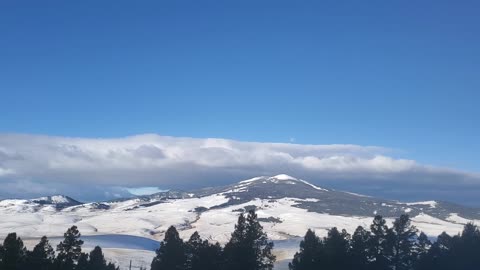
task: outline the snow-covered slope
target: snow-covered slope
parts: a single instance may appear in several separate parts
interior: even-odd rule
[[[279,257],[286,259],[292,256],[298,245],[298,239],[303,236],[308,228],[312,228],[320,235],[325,235],[328,229],[333,227],[344,228],[351,232],[359,225],[368,227],[375,214],[381,214],[390,222],[404,212],[412,217],[414,226],[434,237],[444,231],[453,234],[459,233],[466,222],[480,222],[480,210],[443,202],[415,202],[405,203],[381,199],[318,187],[306,181],[286,175],[256,177],[227,186],[208,188],[186,192],[172,191],[130,199],[82,204],[66,196],[54,196],[28,200],[0,200],[0,238],[13,231],[24,237],[61,236],[68,227],[74,224],[78,226],[83,235],[109,235],[116,234],[137,236],[155,240],[162,240],[164,232],[171,225],[175,225],[179,230],[182,237],[188,238],[195,230],[208,239],[225,243],[229,238],[239,213],[255,209],[269,237],[280,245],[276,250]],[[293,246],[280,243],[294,243]]]
[[[83,204],[67,196],[59,195],[55,195],[26,200],[17,200],[13,199],[0,201],[0,208],[3,213],[19,213],[44,212],[48,212],[57,211],[67,207]]]

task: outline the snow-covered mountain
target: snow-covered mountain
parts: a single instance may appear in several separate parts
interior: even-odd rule
[[[0,200],[0,208],[3,213],[7,212],[8,213],[29,213],[48,210],[53,211],[61,210],[65,208],[83,204],[67,196],[61,195],[54,195],[52,196],[47,196],[33,199],[25,200],[12,199],[8,200]]]
[[[175,225],[179,230],[182,237],[187,238],[195,231],[199,231],[202,236],[211,240],[225,243],[229,238],[239,213],[255,209],[270,239],[275,240],[279,259],[291,257],[297,248],[298,241],[305,233],[308,228],[314,229],[319,235],[323,235],[332,227],[344,228],[351,232],[360,225],[368,228],[375,214],[381,214],[390,222],[403,213],[408,213],[417,227],[429,235],[435,236],[445,231],[451,234],[457,234],[468,221],[480,222],[480,210],[445,202],[434,201],[418,202],[402,202],[380,199],[362,195],[319,187],[303,180],[286,175],[262,176],[242,181],[232,185],[189,191],[170,191],[135,198],[104,202],[82,203],[65,196],[54,196],[28,200],[0,200],[0,238],[13,230],[23,237],[61,236],[68,227],[74,224],[78,226],[83,235],[99,236],[116,234],[136,236],[160,241],[169,225]]]

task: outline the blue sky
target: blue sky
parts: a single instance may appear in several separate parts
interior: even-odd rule
[[[225,138],[243,141],[276,142],[294,142],[301,144],[349,144],[383,146],[394,150],[392,156],[413,159],[421,163],[479,172],[480,132],[479,122],[480,78],[480,4],[476,1],[342,1],[217,1],[167,1],[160,4],[155,1],[89,1],[1,1],[0,6],[0,116],[0,132],[95,138],[112,138],[148,133],[180,137]]]

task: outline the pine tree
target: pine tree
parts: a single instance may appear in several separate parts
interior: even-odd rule
[[[0,270],[1,270],[5,269],[3,267],[4,250],[5,251],[3,246],[4,245],[0,244]]]
[[[199,234],[195,231],[191,236],[187,243],[186,244],[186,269],[189,270],[194,270],[201,269],[200,265],[201,257],[201,253],[203,242]]]
[[[95,268],[89,268],[89,257],[87,253],[84,253],[82,252],[79,257],[78,260],[78,261],[75,267],[75,270],[88,270],[92,269],[93,270]],[[98,270],[102,270],[100,267]],[[95,270],[97,270],[96,268]]]
[[[247,214],[247,221],[246,234],[247,240],[252,246],[252,250],[254,251],[255,265],[254,270],[272,270],[275,261],[275,257],[272,253],[273,247],[273,242],[269,242],[267,235],[263,230],[263,228],[257,218],[257,214],[252,210]]]
[[[415,253],[420,256],[427,253],[430,248],[432,244],[428,237],[425,233],[421,232],[420,233],[417,239],[416,251]]]
[[[246,239],[246,220],[243,212],[239,217],[237,223],[229,241],[225,246],[225,250],[226,262],[227,266],[226,269],[233,270],[243,270],[241,269],[250,270],[247,267],[246,261],[243,261],[242,258],[247,258],[249,249]]]
[[[58,267],[64,270],[69,270],[73,269],[76,264],[81,256],[82,252],[81,246],[83,245],[83,241],[80,239],[81,235],[77,227],[75,226],[70,227],[64,234],[64,240],[58,244],[57,249],[58,254],[56,263]]]
[[[224,265],[225,265],[223,253],[223,250],[219,243],[212,244],[208,243],[209,242],[205,240],[203,246],[203,252],[201,252],[202,264],[201,262],[202,268],[200,269],[219,270],[223,269]]]
[[[321,241],[312,230],[309,229],[303,239],[300,243],[300,251],[295,254],[293,260],[289,264],[289,270],[313,270],[320,269],[319,266],[320,253],[322,248],[322,243]]]
[[[175,227],[171,226],[167,231],[165,235],[164,241],[161,242],[159,248],[156,252],[156,256],[153,260],[151,266],[151,270],[181,270],[185,269],[186,261],[185,245],[179,235]]]
[[[472,223],[467,223],[464,227],[463,231],[459,237],[454,237],[452,245],[451,252],[452,257],[450,259],[451,261],[455,261],[455,267],[460,270],[475,269],[480,267],[480,232],[477,226]]]
[[[417,243],[414,250],[414,253],[416,257],[416,260],[414,269],[422,270],[423,269],[430,269],[428,268],[431,264],[429,256],[429,252],[432,248],[432,244],[428,237],[425,233],[421,232],[417,239]]]
[[[106,267],[106,270],[119,270],[120,268],[111,262],[109,262]],[[142,270],[142,268],[139,269]],[[144,269],[146,270],[146,268]]]
[[[99,246],[97,246],[90,252],[89,257],[88,265],[87,269],[90,270],[105,270],[107,265],[102,250]]]
[[[415,258],[413,253],[415,245],[415,237],[418,230],[411,223],[409,216],[405,214],[403,214],[394,221],[392,229],[393,235],[392,263],[395,270],[407,270],[411,269],[414,263]]]
[[[351,259],[349,253],[350,239],[350,235],[344,230],[340,231],[335,227],[328,231],[328,235],[324,240],[324,247],[326,259],[323,265],[325,265],[326,269],[346,270],[350,268]]]
[[[269,242],[267,236],[259,222],[254,211],[253,210],[248,213],[247,218],[242,214],[240,215],[234,231],[230,240],[225,247],[225,254],[227,262],[227,268],[230,270],[271,270],[275,261],[275,257],[272,253],[273,246],[273,242]]]
[[[427,253],[421,256],[420,260],[417,264],[416,270],[433,270],[431,269],[440,270],[444,270],[457,269],[452,261],[451,251],[453,246],[453,238],[444,232],[438,236],[437,239],[431,246]]]
[[[45,270],[49,269],[52,265],[54,261],[55,257],[55,253],[53,247],[51,246],[47,237],[43,236],[38,244],[33,248],[32,252],[28,252],[28,261],[27,259],[28,268],[31,269]]]
[[[352,265],[355,265],[357,270],[364,270],[368,269],[368,246],[370,239],[370,232],[366,231],[362,226],[358,226],[352,236],[351,240],[350,253]]]
[[[413,254],[416,258],[416,260],[418,260],[423,256],[427,254],[432,245],[432,244],[428,237],[425,233],[421,232],[417,238],[417,240],[412,252]]]
[[[10,233],[4,240],[3,246],[3,250],[2,269],[5,270],[16,270],[21,269],[25,267],[27,251],[20,237],[17,237],[17,233]]]
[[[376,215],[371,226],[370,227],[371,235],[369,243],[369,249],[368,249],[370,265],[370,269],[375,270],[382,270],[387,269],[390,263],[389,259],[390,253],[389,246],[391,235],[385,221],[382,216]]]
[[[220,270],[222,266],[222,251],[221,247],[218,243],[214,245],[210,244],[207,240],[202,240],[198,232],[194,232],[186,244],[186,256],[187,260],[186,267],[187,270]]]

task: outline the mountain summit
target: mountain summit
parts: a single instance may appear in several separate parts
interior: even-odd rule
[[[55,205],[65,207],[77,205],[82,204],[81,202],[75,200],[68,196],[62,195],[52,195],[54,196],[50,196],[42,197],[30,200],[31,202],[40,204],[45,205]]]

